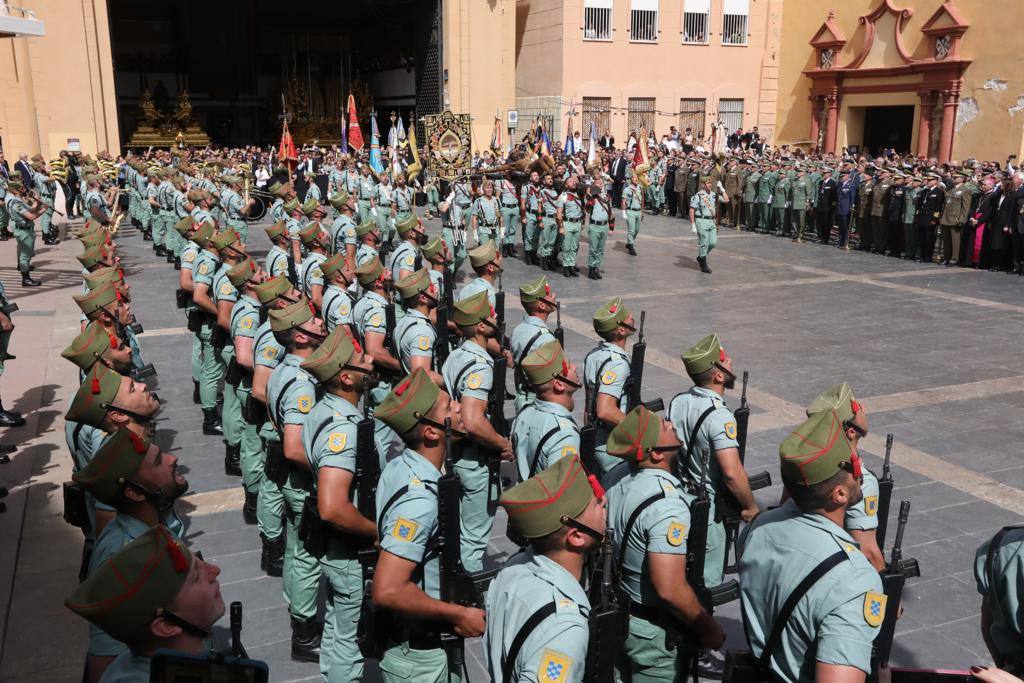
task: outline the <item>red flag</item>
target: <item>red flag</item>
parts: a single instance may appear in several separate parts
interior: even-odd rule
[[[281,139],[279,147],[279,159],[290,169],[294,168],[297,164],[297,151],[292,137],[288,128],[287,121],[283,121],[283,126]]]
[[[351,93],[348,100],[349,123],[348,132],[348,146],[357,151],[363,149],[364,143],[357,116],[354,97]]]

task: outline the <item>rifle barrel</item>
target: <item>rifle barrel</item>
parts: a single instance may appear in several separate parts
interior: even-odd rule
[[[888,478],[890,475],[891,454],[893,445],[894,437],[893,433],[887,433],[886,438],[886,443],[883,467],[883,478]]]
[[[908,522],[911,504],[909,500],[903,500],[901,504],[899,513],[897,530],[892,549],[892,564],[897,565],[902,557],[902,545],[905,529]]]

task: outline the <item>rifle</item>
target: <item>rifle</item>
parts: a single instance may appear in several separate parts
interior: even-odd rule
[[[691,524],[687,539],[686,572],[687,580],[701,605],[711,615],[716,606],[729,602],[739,597],[739,583],[735,580],[730,580],[714,587],[708,587],[704,580],[704,574],[708,526],[710,522],[711,501],[706,488],[707,471],[710,452],[705,450],[701,459],[701,474],[699,484],[696,488],[696,498],[690,505]]]
[[[451,337],[448,323],[450,314],[453,308],[453,273],[446,268],[442,271],[443,300],[437,309],[436,322],[435,370],[440,371],[451,352]]]
[[[613,529],[609,526],[606,530],[600,553],[600,561],[592,575],[591,585],[592,591],[591,600],[594,606],[588,619],[589,635],[587,655],[583,680],[587,683],[609,683],[614,680],[615,662],[616,654],[627,636],[628,623],[623,617],[625,605],[619,597],[613,575],[614,537]]]
[[[374,437],[375,423],[370,410],[369,383],[363,388],[363,417],[356,425],[357,448],[355,477],[356,493],[356,506],[360,514],[367,519],[376,521],[376,492],[381,473],[380,460]],[[368,585],[377,556],[376,550],[368,538],[364,538],[359,546],[358,558],[363,568],[364,580]]]
[[[882,471],[882,475],[878,481],[879,490],[877,515],[878,521],[878,526],[876,530],[876,537],[879,548],[883,553],[887,530],[888,520],[891,503],[891,498],[894,484],[890,467],[893,442],[893,434],[889,432],[886,436],[886,447]]]
[[[293,255],[289,254],[287,258],[288,278],[294,287],[299,287],[298,275],[295,261]]]
[[[745,453],[750,412],[749,406],[747,402],[747,390],[749,375],[749,371],[743,370],[742,387],[740,402],[740,407],[734,413],[737,431],[737,441],[739,445],[739,452],[741,463],[745,458]]]
[[[586,391],[584,410],[584,424],[580,431],[580,456],[581,462],[588,473],[600,477],[602,469],[596,458],[596,435],[598,422],[597,411],[597,402],[598,392],[595,384],[593,391]],[[599,368],[595,382],[599,380],[601,369]]]
[[[396,360],[400,360],[400,356],[397,347],[397,341],[395,337],[396,319],[395,303],[388,303],[385,307],[385,318],[386,334],[384,342],[384,347]]]
[[[240,637],[242,629],[242,602],[235,601],[230,604],[230,628],[232,645],[231,648],[233,657],[247,658],[248,656],[242,643]]]
[[[881,574],[884,593],[887,599],[882,624],[873,644],[872,667],[877,681],[879,666],[887,664],[891,653],[896,623],[899,615],[903,589],[907,578],[915,578],[921,576],[918,561],[913,558],[903,558],[902,553],[903,536],[908,521],[911,504],[906,500],[901,502],[896,535],[891,552],[891,560]]]
[[[564,331],[561,321],[561,303],[556,301],[556,327],[554,331],[554,335],[562,349],[565,350]]]
[[[642,384],[646,347],[644,336],[645,317],[646,312],[642,310],[640,316],[640,324],[638,328],[638,339],[633,346],[630,364],[630,372],[629,385],[627,389],[627,413],[640,405],[644,405],[649,411],[656,412],[664,410],[664,402],[660,397],[645,403],[641,397]]]
[[[506,349],[504,307],[504,292],[500,289],[496,296],[497,336],[499,348],[499,356],[494,360],[492,386],[488,395],[487,412],[491,423],[497,433],[503,437],[509,437],[510,425],[504,411],[504,403],[506,399],[507,361],[505,354]],[[500,453],[492,449],[487,449],[487,461],[489,473],[489,491],[501,490]],[[488,513],[493,515],[497,508],[497,496],[492,500],[489,493],[488,502]]]

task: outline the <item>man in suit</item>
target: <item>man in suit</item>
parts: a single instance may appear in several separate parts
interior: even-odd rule
[[[1015,196],[1016,216],[1011,234],[1011,252],[1014,271],[1019,275],[1024,276],[1024,174],[1016,172],[1013,177],[1014,186],[1016,190]]]
[[[675,181],[679,165],[678,158],[674,155],[668,157],[664,182],[664,191],[669,216],[675,216],[677,211],[678,202],[678,198],[675,191]]]
[[[826,167],[823,171],[823,178],[818,188],[815,209],[815,223],[817,227],[819,243],[825,245],[829,244],[834,217],[836,212],[838,185],[832,177],[832,170]],[[840,230],[840,239],[842,239],[842,230]]]
[[[612,161],[609,174],[613,181],[612,196],[614,206],[618,206],[621,204],[622,192],[628,165],[621,150],[616,153],[616,158]]]
[[[857,183],[855,177],[851,177],[851,171],[843,170],[840,175],[840,182],[837,189],[836,206],[836,221],[839,227],[839,233],[837,247],[841,249],[848,249],[848,243],[850,224],[850,216],[855,207],[857,194]],[[821,225],[819,221],[819,230]]]
[[[602,149],[614,149],[615,139],[610,133],[607,129],[604,134],[600,137],[599,144]]]
[[[19,157],[19,161],[15,164],[15,168],[21,175],[23,184],[27,192],[35,188],[33,180],[33,173],[26,154],[21,154]]]

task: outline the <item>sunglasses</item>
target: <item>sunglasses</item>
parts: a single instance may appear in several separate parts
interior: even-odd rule
[[[560,519],[561,524],[572,528],[593,538],[599,543],[604,541],[605,535],[577,520],[563,515]]]
[[[846,429],[852,429],[861,438],[866,438],[868,434],[867,430],[864,429],[855,424],[853,421],[845,421],[842,426]]]
[[[863,480],[863,467],[862,462],[858,454],[855,452],[851,454],[851,459],[848,461],[843,461],[839,463],[839,468],[848,472],[861,483]]]

